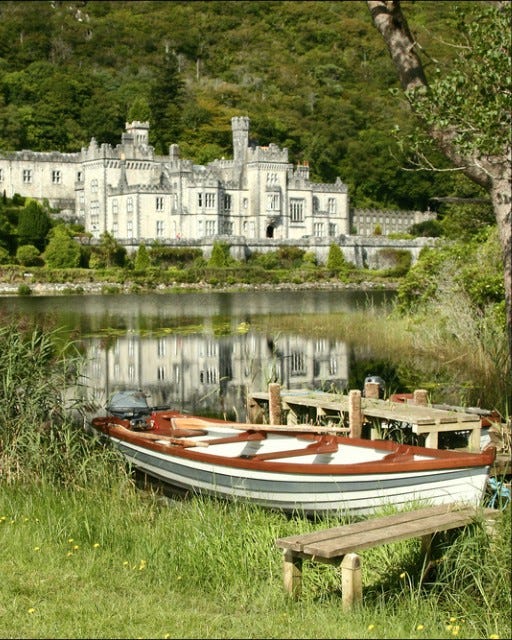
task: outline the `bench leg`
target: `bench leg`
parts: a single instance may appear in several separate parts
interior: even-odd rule
[[[429,572],[433,565],[431,560],[432,550],[432,546],[434,538],[434,534],[427,534],[421,537],[421,552],[424,558],[423,562],[423,566],[420,584],[422,584],[426,578]]]
[[[288,549],[284,551],[283,558],[283,574],[285,591],[294,598],[297,599],[301,596],[302,571],[302,566],[303,562],[301,558],[294,555],[293,551]]]
[[[361,561],[360,556],[354,553],[350,553],[345,555],[341,563],[342,581],[342,602],[343,610],[346,611],[350,609],[354,606],[362,602],[362,584]]]

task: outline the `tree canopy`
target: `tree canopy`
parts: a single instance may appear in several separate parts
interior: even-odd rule
[[[151,120],[150,139],[158,153],[167,153],[169,144],[179,143],[183,156],[201,164],[232,153],[230,117],[247,114],[251,119],[251,137],[263,145],[273,142],[288,149],[291,162],[309,161],[313,180],[332,183],[338,176],[349,186],[352,206],[421,209],[434,206],[432,196],[452,195],[457,189],[451,174],[421,174],[405,171],[406,157],[391,133],[397,125],[406,134],[413,128],[412,116],[399,101],[390,100],[389,91],[397,87],[396,74],[369,19],[364,2],[312,1],[278,1],[142,2],[95,0],[88,2],[1,2],[0,12],[0,150],[77,151],[94,137],[101,143],[118,144],[127,120]],[[443,59],[453,59],[456,50],[446,44],[457,33],[451,3],[423,2],[412,4],[418,38],[425,48],[434,48]],[[479,188],[468,181],[467,195],[480,195]],[[463,8],[475,3],[462,1]]]

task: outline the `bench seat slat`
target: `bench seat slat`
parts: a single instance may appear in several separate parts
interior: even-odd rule
[[[384,525],[398,525],[416,519],[423,519],[453,511],[454,509],[453,505],[437,505],[439,506],[428,507],[420,509],[362,521],[355,523],[334,527],[305,534],[292,535],[287,537],[281,538],[276,541],[277,546],[286,549],[291,549],[297,551],[302,551],[304,545],[326,541],[354,533],[356,534],[368,531],[374,529],[379,529]]]
[[[474,513],[468,512],[453,512],[427,519],[418,520],[407,523],[374,529],[370,531],[353,534],[321,543],[307,545],[303,546],[302,553],[313,556],[320,556],[326,558],[331,558],[366,549],[379,545],[386,544],[414,537],[427,535],[468,524],[474,520]]]

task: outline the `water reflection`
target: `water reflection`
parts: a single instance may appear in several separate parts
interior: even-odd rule
[[[157,405],[171,405],[186,411],[245,419],[245,401],[248,393],[265,389],[270,381],[280,382],[283,387],[334,390],[346,390],[349,376],[349,350],[345,341],[320,338],[312,339],[295,334],[267,336],[252,329],[251,319],[271,314],[324,314],[353,311],[366,305],[385,306],[393,297],[393,293],[380,291],[365,293],[354,291],[308,290],[304,291],[265,291],[186,293],[103,296],[57,296],[0,298],[0,312],[3,317],[11,315],[30,317],[43,326],[53,325],[65,328],[78,337],[87,356],[82,385],[86,396],[96,407],[103,407],[110,393],[116,390],[137,387],[150,394],[149,403]]]
[[[110,391],[138,387],[151,395],[149,403],[157,405],[169,405],[196,413],[232,413],[245,420],[245,401],[248,393],[266,388],[270,381],[277,381],[287,388],[300,388],[345,389],[348,379],[348,350],[345,342],[322,339],[313,340],[291,335],[284,335],[275,340],[268,336],[249,331],[243,334],[219,337],[207,333],[195,335],[164,335],[156,337],[146,337],[133,333],[111,340],[109,344],[97,337],[86,341],[88,358],[84,379],[89,392],[89,399],[103,407]]]

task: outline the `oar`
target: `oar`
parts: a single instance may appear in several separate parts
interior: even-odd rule
[[[212,422],[198,418],[191,418],[186,417],[182,418],[172,418],[171,423],[176,428],[205,429],[217,427],[221,427],[246,431],[282,431],[296,433],[339,433],[348,431],[343,427],[338,427],[318,426],[307,424],[285,425],[269,425],[246,423]]]
[[[187,440],[182,438],[177,438],[164,435],[159,435],[155,433],[141,432],[135,432],[121,425],[114,423],[108,423],[106,426],[110,428],[114,427],[120,430],[140,437],[149,440],[163,440],[173,445],[177,445],[187,447],[208,447],[210,443],[202,441]]]

